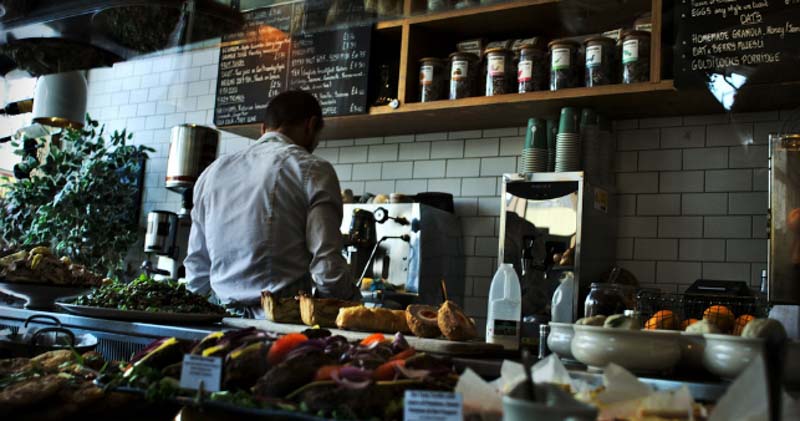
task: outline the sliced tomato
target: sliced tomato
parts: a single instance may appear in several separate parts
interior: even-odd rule
[[[384,342],[387,340],[385,336],[381,333],[375,333],[370,335],[363,339],[360,343],[361,346],[368,346],[374,343],[379,342]]]
[[[373,373],[373,379],[377,381],[389,381],[394,380],[397,374],[396,366],[405,366],[405,360],[393,360],[385,363],[379,366]]]
[[[276,365],[283,361],[287,354],[302,343],[309,339],[304,335],[299,333],[290,333],[276,340],[271,346],[267,356],[268,363],[272,366]]]
[[[339,371],[342,366],[340,365],[324,365],[317,370],[314,381],[321,381],[332,380],[332,374]]]

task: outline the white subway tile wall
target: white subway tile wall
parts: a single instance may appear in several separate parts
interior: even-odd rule
[[[779,112],[740,115],[708,115],[615,121],[617,143],[616,166],[620,217],[617,244],[618,264],[632,271],[642,284],[676,292],[698,278],[744,280],[757,287],[766,261],[765,221],[767,178],[766,144],[768,133],[782,128]],[[483,326],[489,282],[496,265],[500,204],[500,174],[516,171],[518,153],[524,140],[524,127],[503,128],[322,141],[316,154],[333,163],[344,187],[360,193],[444,191],[454,193],[456,213],[461,217],[466,259],[466,311]],[[143,211],[162,209],[178,211],[181,196],[163,189],[170,128],[176,124],[189,123],[212,125],[218,51],[212,48],[176,55],[136,60],[89,72],[89,112],[112,129],[134,130],[133,142],[157,149],[148,163]],[[222,131],[220,154],[228,154],[247,148],[253,141]],[[142,258],[140,243],[131,253],[132,262]]]

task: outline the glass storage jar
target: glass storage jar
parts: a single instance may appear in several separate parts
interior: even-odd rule
[[[578,74],[578,68],[579,64],[577,58],[579,45],[576,41],[565,39],[551,41],[548,45],[551,63],[550,68],[550,90],[554,90],[577,87],[579,85]]]
[[[622,34],[622,82],[626,84],[642,82],[646,82],[650,80],[650,33],[643,31],[628,31]]]
[[[612,84],[614,81],[616,58],[615,59],[616,43],[613,39],[606,37],[593,37],[585,40],[585,86],[589,87]]]
[[[445,64],[441,59],[429,57],[420,60],[420,102],[429,102],[444,99],[446,94],[445,75]]]
[[[450,71],[449,94],[449,99],[454,100],[474,96],[475,94],[479,70],[478,65],[479,60],[477,55],[471,53],[455,52],[450,55]]]
[[[525,44],[520,47],[519,52],[519,60],[517,72],[518,93],[524,93],[542,90],[545,88],[547,78],[546,61],[546,55],[544,50],[541,46],[533,44]]]
[[[486,59],[486,78],[485,95],[488,96],[500,95],[512,92],[513,84],[516,79],[513,74],[513,55],[510,50],[503,48],[492,48],[485,51]]]
[[[592,283],[590,291],[585,300],[584,307],[585,317],[589,317],[599,315],[610,316],[616,314],[623,314],[626,309],[626,298],[618,284],[598,283]]]

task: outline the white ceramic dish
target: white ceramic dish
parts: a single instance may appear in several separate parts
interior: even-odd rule
[[[680,340],[681,354],[680,366],[696,370],[703,370],[704,368],[703,360],[705,347],[705,340],[702,334],[698,334],[683,332],[681,332]]]
[[[26,301],[25,308],[30,309],[50,310],[55,308],[55,301],[59,299],[73,297],[88,291],[92,287],[84,286],[54,285],[50,284],[20,283],[0,282],[0,291],[5,293],[22,299]]]
[[[565,358],[574,359],[571,349],[571,345],[574,334],[573,324],[569,323],[549,322],[550,332],[547,338],[547,346],[551,351],[560,357]]]
[[[738,336],[721,334],[703,334],[706,344],[703,359],[703,365],[709,372],[723,378],[732,380],[745,370],[752,361],[760,356],[763,351],[763,339],[753,338],[743,338]],[[800,388],[800,341],[790,341],[787,346],[787,352],[785,358],[786,363],[783,371],[784,383],[792,389]]]
[[[632,330],[608,328],[594,326],[574,325],[575,334],[571,346],[572,354],[577,360],[593,369],[601,369],[610,363],[614,363],[633,372],[644,372],[648,373],[669,371],[675,367],[681,357],[680,332],[661,330]]]

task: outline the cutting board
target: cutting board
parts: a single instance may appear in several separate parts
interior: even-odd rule
[[[422,338],[405,334],[406,341],[418,351],[454,355],[483,355],[488,356],[503,351],[503,346],[477,341],[453,341],[441,339]],[[298,324],[291,324],[277,323],[267,320],[232,318],[224,318],[223,324],[230,327],[241,328],[254,327],[258,329],[284,334],[301,332],[309,328],[309,326]],[[330,328],[332,335],[341,335],[349,341],[360,341],[373,332],[350,331]]]

